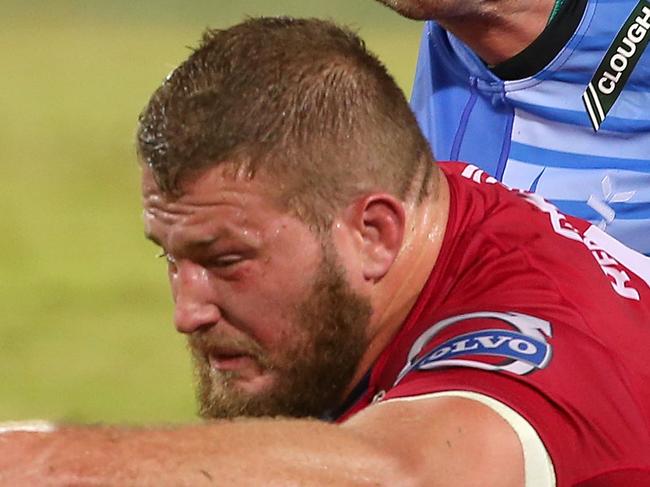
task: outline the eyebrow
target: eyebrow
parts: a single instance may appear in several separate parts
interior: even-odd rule
[[[240,235],[226,227],[221,229],[215,234],[202,239],[197,239],[186,242],[186,246],[197,248],[208,247],[216,242],[225,238],[240,238]],[[164,248],[164,247],[157,237],[153,233],[144,232],[144,237],[159,247]]]

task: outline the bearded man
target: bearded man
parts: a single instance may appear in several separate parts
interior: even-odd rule
[[[566,216],[538,196],[510,190],[475,166],[458,163],[437,166],[403,95],[385,69],[354,34],[325,21],[259,17],[222,31],[207,31],[201,45],[156,90],[140,118],[138,137],[146,236],[160,246],[167,260],[178,331],[187,335],[196,363],[201,411],[207,422],[196,426],[142,429],[62,426],[46,432],[24,431],[0,434],[0,481],[5,485],[349,485],[612,486],[647,485],[650,480],[650,399],[650,370],[645,354],[650,337],[650,263],[585,221]]]

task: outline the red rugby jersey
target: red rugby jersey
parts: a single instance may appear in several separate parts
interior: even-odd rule
[[[378,393],[383,400],[449,390],[473,391],[490,396],[511,407],[526,419],[539,434],[553,462],[558,486],[608,487],[650,486],[650,259],[633,252],[585,221],[564,215],[536,195],[508,189],[476,167],[459,163],[447,163],[440,165],[449,182],[451,202],[447,228],[439,258],[425,286],[399,333],[378,359],[371,373],[368,390],[339,421],[366,407]]]

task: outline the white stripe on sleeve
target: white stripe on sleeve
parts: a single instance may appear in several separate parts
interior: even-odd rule
[[[474,392],[457,390],[459,391],[447,391],[400,398],[389,399],[383,402],[408,401],[444,397],[459,397],[477,401],[489,407],[502,417],[515,431],[521,443],[524,457],[525,477],[525,487],[556,487],[556,482],[554,469],[552,461],[543,443],[535,430],[526,419],[510,407],[486,395]],[[375,405],[381,405],[381,401]]]

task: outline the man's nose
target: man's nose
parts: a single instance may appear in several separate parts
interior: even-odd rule
[[[177,331],[188,334],[192,333],[201,328],[214,325],[220,320],[221,316],[219,308],[215,301],[216,295],[209,273],[205,268],[189,261],[181,261],[176,264],[176,270],[170,275],[175,304],[174,321]]]

